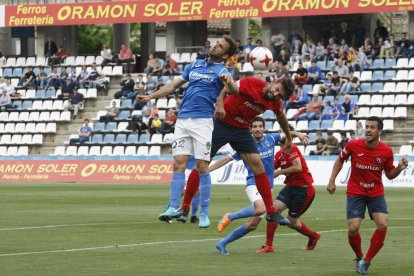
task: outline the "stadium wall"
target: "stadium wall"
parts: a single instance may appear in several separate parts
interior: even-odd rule
[[[0,162],[0,178],[3,183],[54,183],[58,182],[65,183],[139,183],[146,184],[151,183],[166,184],[170,182],[173,168],[172,167],[172,157],[105,157],[91,156],[85,157],[34,156],[25,158],[13,157],[4,157]],[[213,184],[244,184],[247,173],[242,161],[233,161],[211,174]],[[310,170],[314,179],[314,185],[323,186],[327,184],[336,156],[325,157],[312,156],[306,158]],[[390,187],[414,187],[414,166],[410,165],[397,179],[389,180],[383,175],[384,185]],[[348,161],[337,178],[337,186],[345,186],[349,178],[350,166]],[[275,179],[275,184],[282,184],[284,179],[282,176]],[[400,156],[395,156],[395,164],[396,166]],[[410,162],[414,161],[414,156],[409,156]]]

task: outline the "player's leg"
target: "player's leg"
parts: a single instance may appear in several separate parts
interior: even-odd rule
[[[361,243],[362,245],[362,240],[359,231],[362,220],[364,218],[366,207],[365,197],[347,196],[347,212],[348,234],[348,241],[350,246],[354,252],[356,257],[355,262],[356,260],[356,269],[358,273],[358,262],[362,259],[363,255],[362,248]]]
[[[191,172],[188,178],[186,188],[184,193],[184,197],[183,202],[181,208],[182,212],[180,216],[176,219],[179,221],[185,223],[187,220],[188,214],[190,207],[191,201],[192,203],[193,198],[198,191],[199,189],[199,173],[196,167]],[[195,203],[198,209],[199,200],[199,196],[197,196],[197,202],[194,202],[193,207]]]
[[[228,255],[226,248],[227,245],[232,242],[243,237],[244,236],[248,233],[256,229],[261,220],[261,218],[257,216],[253,217],[248,218],[246,224],[243,225],[237,228],[231,233],[226,237],[218,242],[216,245],[217,250],[219,250],[221,254],[226,255]]]
[[[211,194],[211,178],[209,173],[208,168],[209,161],[201,160],[197,160],[197,164],[200,174],[200,185],[199,189],[200,193],[200,212],[199,227],[204,228],[209,226],[210,222],[208,216],[208,211],[210,202]]]
[[[191,223],[198,223],[199,221],[197,217],[198,205],[199,207],[200,200],[200,196],[198,192],[194,195],[192,202],[191,213]]]
[[[249,199],[252,204],[236,212],[232,213],[226,213],[220,221],[216,230],[220,233],[233,221],[238,219],[264,215],[263,214],[266,212],[265,206],[263,200],[257,190],[257,187],[254,185],[248,185],[246,188],[246,193]]]
[[[366,274],[370,264],[372,260],[382,248],[386,236],[388,221],[388,211],[386,202],[384,196],[381,196],[367,199],[368,210],[372,219],[376,222],[376,229],[372,236],[369,249],[365,257],[360,261],[358,265],[358,269],[359,273]]]

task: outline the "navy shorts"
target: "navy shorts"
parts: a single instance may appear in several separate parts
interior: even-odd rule
[[[213,133],[212,134],[212,142],[211,157],[214,157],[219,149],[226,144],[229,143],[233,149],[239,153],[255,153],[259,154],[258,148],[249,128],[240,129],[219,120],[215,120]]]
[[[372,220],[372,213],[381,213],[388,214],[388,210],[386,201],[384,195],[376,197],[369,198],[371,197],[357,196],[347,196],[347,219],[360,218],[365,218],[366,207]]]
[[[289,211],[288,215],[293,218],[298,218],[309,208],[313,201],[315,196],[315,189],[313,186],[303,187],[289,186],[285,186],[280,192],[278,196],[277,195],[277,200],[281,201],[287,206]]]

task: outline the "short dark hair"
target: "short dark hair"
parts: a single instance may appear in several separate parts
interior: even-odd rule
[[[347,136],[347,135],[345,131],[341,131],[340,134],[342,136]]]
[[[380,130],[383,130],[383,120],[380,118],[376,116],[372,116],[368,117],[366,121],[373,121],[377,122],[378,126],[379,131]]]
[[[233,38],[227,35],[223,35],[223,38],[227,41],[225,42],[229,43],[229,47],[227,51],[224,53],[227,54],[230,56],[233,56],[235,53],[237,49],[236,43]]]
[[[291,97],[295,90],[295,85],[293,81],[290,78],[284,77],[277,80],[276,83],[280,83],[283,87],[285,92],[285,96],[284,97],[285,99],[289,99]]]
[[[252,124],[252,126],[254,122],[262,122],[264,128],[265,126],[265,121],[262,117],[258,116],[257,116],[253,119]]]

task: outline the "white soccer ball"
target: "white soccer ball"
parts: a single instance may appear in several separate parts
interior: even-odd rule
[[[273,56],[271,51],[268,48],[259,46],[261,47],[257,47],[252,50],[249,56],[249,60],[250,62],[253,66],[255,70],[268,70],[273,60]]]

